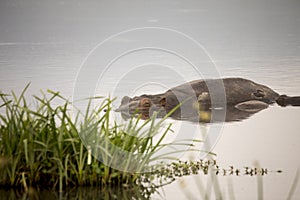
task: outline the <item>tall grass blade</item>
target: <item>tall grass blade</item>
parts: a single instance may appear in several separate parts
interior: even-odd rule
[[[291,200],[293,197],[297,187],[299,180],[300,172],[299,168],[298,168],[295,176],[291,187],[288,194],[287,200]]]

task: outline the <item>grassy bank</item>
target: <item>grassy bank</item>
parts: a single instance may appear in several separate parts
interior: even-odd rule
[[[171,125],[163,126],[164,118],[154,124],[155,116],[151,119],[144,121],[134,118],[125,127],[110,120],[111,106],[111,100],[103,98],[96,108],[91,108],[91,101],[98,98],[90,99],[85,113],[76,112],[70,115],[71,103],[57,92],[50,91],[39,96],[34,96],[34,101],[29,104],[24,97],[28,85],[20,95],[1,93],[0,111],[0,187],[21,187],[27,190],[31,186],[38,186],[62,189],[69,186],[121,186],[126,187],[132,184],[140,184],[142,174],[133,172],[141,172],[150,167],[150,163],[165,157],[172,159],[170,154],[166,155],[155,156],[155,153],[167,145],[190,145],[189,142],[165,144],[162,143],[164,137],[170,130]],[[164,132],[158,141],[154,142],[153,138],[159,131],[161,127],[165,127]],[[121,160],[120,148],[129,153]],[[57,102],[62,102],[58,106]],[[122,166],[122,170],[117,168]]]

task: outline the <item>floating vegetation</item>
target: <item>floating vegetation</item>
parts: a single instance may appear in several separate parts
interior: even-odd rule
[[[148,187],[157,188],[170,183],[176,180],[181,177],[200,174],[205,175],[214,174],[212,175],[231,176],[264,176],[270,173],[281,173],[281,170],[270,170],[266,168],[250,167],[245,167],[241,169],[230,166],[227,168],[223,168],[218,165],[217,160],[210,160],[188,161],[182,161],[178,160],[180,161],[173,162],[169,164],[163,163],[154,167],[152,171],[148,173],[144,173],[143,175],[139,177],[138,181],[141,183],[148,183]]]

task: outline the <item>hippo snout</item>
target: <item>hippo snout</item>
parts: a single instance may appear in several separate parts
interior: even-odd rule
[[[126,112],[130,113],[130,111],[134,110],[132,111],[136,110],[137,107],[138,109],[139,103],[138,101],[131,101],[124,105],[121,104],[120,107],[115,110],[117,112]]]

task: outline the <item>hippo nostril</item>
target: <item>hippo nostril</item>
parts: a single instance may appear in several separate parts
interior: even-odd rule
[[[151,102],[148,98],[145,98],[141,99],[139,106],[140,109],[149,109],[151,106]]]
[[[146,103],[145,102],[143,106],[146,107],[150,107],[150,104],[151,103],[147,102]]]

